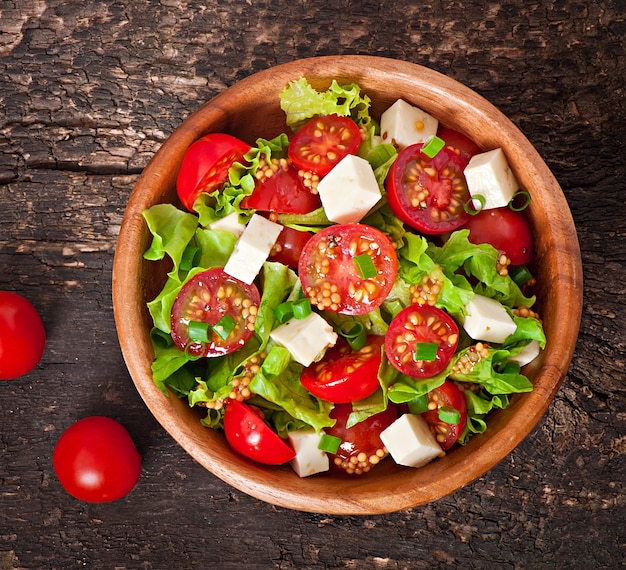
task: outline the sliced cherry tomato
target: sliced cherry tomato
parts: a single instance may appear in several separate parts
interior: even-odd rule
[[[351,348],[347,341],[340,339],[333,347],[328,350],[320,361],[312,364],[303,371],[300,380],[304,387],[314,395],[323,400],[336,403],[345,403],[357,401],[366,398],[375,392],[379,387],[378,372],[381,361],[381,349],[384,342],[384,336],[369,336],[365,346],[356,351]]]
[[[135,486],[139,479],[141,470],[141,458],[127,430],[115,420],[102,416],[91,416],[77,421],[64,431],[54,449],[52,460],[55,472],[63,488],[72,496],[85,502],[100,503],[118,500],[128,494]]]
[[[209,193],[220,188],[228,179],[228,171],[234,162],[241,161],[244,155],[251,147],[244,142],[230,135],[221,133],[211,133],[194,142],[188,149],[183,157],[176,184],[178,196],[185,207],[189,210],[193,210],[194,202],[203,191]]]
[[[299,275],[305,295],[320,309],[352,315],[366,314],[382,304],[390,291],[397,276],[398,262],[394,247],[390,239],[378,229],[362,224],[339,224],[330,226],[320,231],[311,238],[303,249],[298,268]],[[363,259],[361,255],[369,256],[375,269],[375,275],[368,277],[360,272],[358,265]]]
[[[273,261],[277,261],[297,271],[300,257],[303,249],[313,234],[309,232],[301,231],[285,226],[284,226],[275,243],[268,258]]]
[[[224,432],[228,442],[234,450],[248,458],[264,464],[277,465],[285,463],[293,459],[296,455],[294,450],[276,433],[265,423],[255,408],[236,400],[229,400],[226,406],[224,414]]]
[[[467,163],[471,157],[482,152],[482,150],[475,142],[465,135],[453,129],[440,125],[438,129],[437,136],[446,142],[446,146],[456,150]]]
[[[482,210],[475,215],[470,216],[465,227],[470,231],[468,239],[475,244],[489,243],[498,250],[504,252],[510,260],[512,265],[523,265],[528,263],[532,260],[533,250],[533,239],[530,227],[523,213],[505,207]]]
[[[356,154],[361,142],[361,133],[357,124],[351,118],[334,114],[315,117],[309,121],[298,130],[290,142],[287,154],[298,168],[316,173],[321,177],[328,173],[340,160],[349,154]]]
[[[443,450],[449,449],[458,439],[465,427],[467,420],[467,408],[465,396],[460,388],[453,381],[446,380],[441,386],[428,393],[428,403],[429,411],[423,413],[422,415],[429,425],[436,439],[441,446]],[[450,408],[459,412],[459,419],[458,423],[449,423],[440,419],[440,408]]]
[[[470,197],[463,171],[468,162],[452,149],[445,147],[431,158],[421,152],[422,142],[407,147],[401,150],[391,167],[386,181],[387,197],[391,209],[403,222],[427,235],[438,235],[452,231],[463,225],[469,216],[463,207]]]
[[[230,353],[244,345],[253,334],[256,314],[260,301],[259,291],[254,284],[249,285],[225,273],[222,268],[213,268],[195,275],[182,287],[175,300],[171,313],[171,335],[175,343],[184,351],[195,356],[215,357]],[[198,323],[207,323],[211,326],[208,331],[208,342],[189,338],[189,325],[192,321]],[[212,327],[224,323],[223,318],[235,324],[224,340]],[[229,327],[225,324],[221,332],[226,333]]]
[[[242,200],[241,207],[267,212],[294,214],[303,214],[311,212],[321,206],[319,195],[315,194],[305,185],[304,180],[298,173],[298,169],[292,164],[286,164],[281,166],[269,176],[264,176],[256,182],[254,192]]]
[[[31,372],[40,361],[44,351],[46,342],[46,333],[40,317],[34,306],[24,297],[16,293],[8,291],[0,291],[0,380],[8,380],[17,378]]]
[[[453,319],[443,310],[429,305],[411,305],[398,313],[391,322],[386,334],[385,351],[390,362],[402,373],[417,378],[429,378],[439,373],[447,366],[455,352],[458,343],[459,333],[458,327]],[[437,344],[436,353],[434,359],[419,359],[422,349],[421,343],[428,345]]]
[[[326,428],[325,432],[342,440],[335,454],[329,454],[331,465],[334,469],[350,474],[360,475],[367,472],[381,461],[387,454],[386,449],[380,438],[380,433],[395,421],[397,417],[397,409],[391,402],[384,411],[374,415],[350,427],[346,425],[353,408],[351,403],[336,404],[329,416],[337,421],[331,428]]]

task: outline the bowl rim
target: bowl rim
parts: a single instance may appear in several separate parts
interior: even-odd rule
[[[525,136],[502,112],[473,90],[452,78],[419,64],[376,56],[346,55],[316,57],[296,60],[249,75],[203,104],[180,124],[158,150],[140,175],[130,196],[121,225],[113,264],[112,293],[115,323],[124,360],[138,392],[159,423],[195,460],[226,483],[256,498],[282,507],[310,512],[345,515],[386,513],[419,506],[442,498],[481,476],[507,456],[532,430],[543,416],[568,371],[575,347],[582,309],[582,267],[574,223],[561,188],[543,160]],[[382,73],[402,85],[419,86],[424,90],[418,94],[423,108],[442,104],[497,127],[496,142],[505,140],[510,153],[526,157],[528,174],[545,193],[542,198],[552,214],[549,236],[566,235],[570,238],[559,248],[549,248],[541,254],[543,264],[555,260],[554,279],[559,278],[559,288],[552,291],[555,300],[549,307],[569,329],[568,335],[550,335],[548,347],[533,370],[535,389],[512,403],[511,412],[516,419],[514,430],[504,422],[488,427],[489,436],[475,436],[461,451],[448,454],[444,465],[440,459],[419,470],[425,473],[420,485],[415,485],[415,471],[409,468],[393,473],[397,484],[393,496],[384,501],[377,479],[361,478],[346,490],[333,477],[321,484],[311,482],[312,478],[299,479],[288,465],[273,469],[254,464],[228,451],[215,455],[215,446],[206,444],[206,427],[181,425],[177,418],[186,403],[172,396],[166,398],[152,381],[150,370],[146,365],[145,308],[127,294],[126,283],[137,283],[140,290],[146,286],[142,271],[142,255],[146,248],[146,234],[141,213],[151,199],[153,184],[161,188],[172,184],[181,159],[175,147],[187,146],[207,132],[206,124],[220,125],[229,130],[233,101],[259,93],[268,82],[275,87],[300,77],[329,83],[332,78],[361,82],[372,73]],[[279,488],[287,469],[298,484],[287,490]],[[473,453],[481,445],[484,453]],[[320,494],[311,495],[316,488]]]

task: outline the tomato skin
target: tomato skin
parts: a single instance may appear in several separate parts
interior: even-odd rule
[[[280,465],[293,459],[297,453],[277,434],[267,425],[253,407],[236,400],[228,400],[224,414],[224,431],[226,439],[233,449],[242,455],[263,464],[272,465]]]
[[[313,235],[312,233],[298,230],[284,226],[276,241],[268,258],[272,261],[276,261],[282,263],[297,271],[299,261],[302,251],[309,240]]]
[[[446,145],[457,150],[463,159],[468,162],[471,157],[482,152],[482,150],[475,142],[465,135],[453,129],[440,125],[438,129],[437,136],[445,141]]]
[[[203,192],[209,193],[220,188],[228,179],[228,170],[233,163],[242,160],[244,155],[251,147],[239,139],[230,135],[221,133],[209,133],[191,144],[183,157],[182,163],[177,177],[176,186],[179,199],[188,210],[193,211],[193,205],[198,196]]]
[[[376,465],[387,455],[386,449],[380,438],[380,433],[395,421],[397,417],[397,407],[390,403],[384,411],[374,415],[348,428],[346,424],[353,408],[351,403],[336,404],[329,416],[337,421],[333,426],[325,429],[325,432],[342,440],[338,450],[335,454],[329,454],[331,468],[351,475],[355,474],[359,475],[367,472]],[[359,458],[360,453],[365,454]]]
[[[452,381],[446,380],[441,386],[428,393],[429,403],[437,407],[422,414],[422,415],[431,428],[438,442],[441,446],[443,450],[447,450],[457,441],[464,429],[467,421],[467,405],[465,396],[460,388]],[[460,419],[458,424],[451,424],[444,422],[439,419],[438,409],[445,406],[456,409],[460,414]]]
[[[422,143],[408,146],[401,150],[391,167],[386,180],[387,199],[390,207],[397,217],[411,227],[426,235],[439,235],[456,230],[464,224],[469,216],[463,206],[470,198],[463,172],[468,162],[448,146],[440,150],[434,157],[430,158],[421,152]]]
[[[316,397],[329,402],[338,403],[347,403],[356,401],[366,398],[375,392],[379,387],[378,372],[381,362],[381,349],[385,338],[381,336],[370,336],[362,349],[354,351],[345,339],[340,339],[332,348],[328,349],[321,361],[312,364],[303,371],[300,379],[303,386]]]
[[[42,358],[46,343],[46,333],[40,317],[34,306],[25,297],[10,291],[0,291],[0,380],[11,380],[27,374],[32,371]]]
[[[398,261],[392,241],[378,229],[362,224],[336,224],[322,229],[311,238],[303,249],[298,266],[298,272],[305,294],[318,309],[351,315],[366,314],[382,304],[392,287],[397,275]],[[355,264],[354,257],[365,253],[371,257],[376,269],[376,276],[369,278],[362,278]],[[325,295],[325,288],[334,293],[329,296]]]
[[[306,214],[320,207],[321,201],[318,195],[312,193],[310,189],[305,186],[303,178],[298,175],[298,170],[292,163],[287,166],[279,169],[269,177],[265,177],[255,183],[255,188],[252,194],[244,198],[241,203],[242,208],[254,209],[259,211],[290,214]]]
[[[288,153],[289,157],[298,168],[315,173],[321,177],[325,175],[342,159],[349,154],[356,154],[361,143],[361,133],[359,127],[352,119],[348,117],[333,114],[315,117],[303,125],[296,133],[290,142]]]
[[[498,250],[504,252],[509,258],[513,266],[528,264],[532,260],[533,252],[533,236],[528,221],[522,212],[511,210],[507,205],[505,207],[483,210],[470,217],[465,226],[470,231],[468,239],[475,244],[489,243]]]
[[[453,319],[444,311],[436,307],[428,305],[410,305],[398,313],[393,319],[387,331],[385,341],[385,352],[391,364],[404,374],[417,378],[428,378],[434,376],[443,370],[450,361],[456,350],[458,344],[459,334],[458,327]],[[439,344],[435,360],[415,360],[415,344],[421,342]]]
[[[171,313],[171,336],[178,347],[192,355],[211,357],[220,356],[233,352],[245,344],[252,336],[254,332],[253,327],[256,313],[249,311],[249,307],[258,308],[260,301],[259,291],[254,284],[249,285],[225,273],[222,268],[212,268],[195,275],[182,287],[174,302]],[[225,314],[230,315],[237,323],[235,329],[223,340],[216,333],[211,333],[210,341],[206,343],[190,340],[188,330],[190,320],[204,322],[214,327]],[[232,295],[222,295],[228,287],[231,291]]]
[[[70,426],[60,437],[53,452],[53,468],[63,488],[71,495],[79,500],[94,503],[103,503],[117,500],[127,495],[135,486],[139,480],[141,469],[141,458],[127,430],[118,422],[110,418],[102,416],[91,416],[79,420]]]

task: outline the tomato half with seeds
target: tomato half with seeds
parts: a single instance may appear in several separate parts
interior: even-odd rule
[[[260,297],[259,291],[254,284],[249,285],[229,275],[221,268],[214,268],[196,274],[182,287],[175,300],[171,313],[171,335],[178,348],[194,356],[216,357],[231,353],[244,345],[253,334]],[[190,323],[208,324],[207,337],[203,339],[190,334]],[[203,328],[199,326],[193,328]]]
[[[328,173],[339,161],[349,154],[356,154],[361,143],[361,133],[359,127],[352,119],[348,117],[333,114],[315,117],[303,125],[296,133],[290,142],[288,149],[288,156],[298,168],[316,173],[321,177]]]
[[[298,169],[291,163],[281,164],[277,162],[277,169],[269,176],[263,176],[256,182],[254,192],[242,200],[241,207],[267,212],[294,214],[303,214],[311,212],[321,206],[319,195],[312,192],[310,188],[306,186],[304,178],[298,174]]]
[[[267,465],[280,465],[293,459],[297,453],[275,432],[266,424],[255,407],[236,400],[229,400],[226,405],[224,416],[224,431],[227,441],[235,451],[248,458]]]
[[[323,358],[307,367],[301,375],[300,381],[309,392],[323,400],[336,403],[345,403],[357,401],[366,398],[375,392],[379,387],[378,372],[381,362],[381,352],[385,337],[372,335],[367,338],[367,343],[360,350],[353,350],[346,340],[341,339],[331,348],[327,350]]]
[[[369,417],[350,427],[346,427],[349,417],[353,410],[352,403],[336,404],[329,416],[336,420],[334,426],[324,429],[326,433],[342,440],[335,454],[328,453],[332,469],[352,475],[360,475],[369,471],[387,456],[387,451],[380,438],[380,433],[392,424],[397,418],[397,407],[390,403],[384,411]]]
[[[450,148],[444,147],[432,158],[421,152],[423,144],[419,143],[402,149],[391,167],[386,182],[387,197],[390,206],[396,216],[411,227],[427,235],[438,235],[453,231],[463,225],[469,217],[464,207],[470,196],[463,172],[468,162]]]
[[[465,227],[470,231],[468,238],[471,243],[478,244],[488,243],[498,250],[504,252],[510,260],[512,265],[523,265],[528,263],[532,260],[533,252],[533,236],[528,222],[522,212],[513,210],[505,206],[505,207],[483,210],[470,217]]]
[[[192,143],[185,153],[177,178],[176,186],[178,195],[182,203],[188,210],[192,211],[195,200],[203,192],[211,193],[225,184],[228,179],[228,171],[234,162],[240,162],[251,147],[240,139],[224,133],[211,133]]]
[[[433,306],[416,304],[408,306],[397,314],[392,320],[386,333],[385,346],[385,352],[390,362],[402,373],[417,378],[428,378],[434,376],[443,370],[449,363],[457,348],[459,337],[459,331],[456,322],[443,310]]]
[[[470,138],[456,130],[440,125],[438,129],[437,136],[445,142],[447,147],[451,147],[457,151],[464,160],[468,162],[471,157],[482,152],[482,149]]]
[[[351,315],[366,314],[381,305],[389,293],[397,276],[398,262],[393,244],[389,238],[379,230],[364,224],[338,224],[322,229],[309,240],[303,250],[299,261],[298,272],[305,295],[320,309]],[[372,272],[361,272],[366,265]]]
[[[462,390],[453,381],[447,380],[441,386],[428,393],[428,411],[423,413],[422,415],[428,424],[437,441],[441,446],[443,450],[447,450],[457,441],[464,429],[467,421],[467,406],[465,396]],[[440,410],[441,408],[458,411],[458,422],[454,423],[450,423],[442,420],[440,416]]]
[[[309,232],[297,230],[288,226],[284,226],[271,250],[269,257],[270,261],[276,261],[282,263],[297,271],[300,257],[303,249],[313,234]]]

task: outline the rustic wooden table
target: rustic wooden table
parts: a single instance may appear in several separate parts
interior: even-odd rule
[[[276,1],[114,0],[0,0],[0,289],[16,290],[31,300],[41,313],[49,339],[41,365],[25,378],[0,384],[0,569],[89,568],[100,569],[291,568],[614,568],[626,565],[626,349],[624,338],[626,151],[626,26],[623,0],[535,0],[523,3],[483,0],[441,2],[317,0]],[[133,387],[118,347],[111,302],[111,268],[120,222],[133,185],[147,161],[183,119],[205,101],[250,73],[302,57],[347,53],[387,56],[429,66],[470,86],[507,114],[536,146],[562,186],[577,226],[585,272],[584,308],[578,345],[569,373],[542,422],[514,452],[491,471],[462,490],[426,506],[387,515],[360,517],[316,515],[277,508],[239,493],[197,465],[154,420]],[[91,414],[109,415],[126,425],[143,456],[142,478],[132,494],[117,502],[99,505],[78,502],[64,492],[53,473],[50,455],[59,436],[73,421]]]

